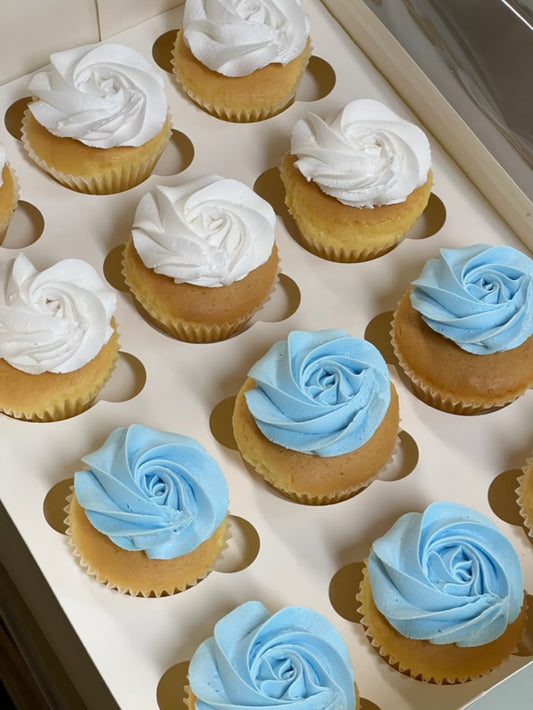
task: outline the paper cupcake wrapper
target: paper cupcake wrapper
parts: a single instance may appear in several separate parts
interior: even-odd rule
[[[109,380],[111,376],[118,358],[119,348],[117,340],[117,346],[114,357],[106,372],[102,373],[100,378],[94,385],[91,391],[84,395],[76,396],[61,402],[56,403],[47,407],[42,407],[33,411],[21,411],[5,407],[0,407],[1,412],[13,418],[25,421],[38,422],[54,422],[68,419],[81,413],[89,408],[98,394]]]
[[[176,585],[157,591],[146,589],[128,587],[124,587],[103,576],[85,559],[74,541],[70,525],[70,504],[74,494],[74,487],[70,486],[71,494],[66,497],[67,504],[63,509],[66,514],[64,521],[66,528],[65,533],[68,544],[75,559],[85,572],[99,583],[121,594],[131,596],[137,596],[147,598],[160,598],[166,596],[170,596],[182,592],[196,585],[208,576],[214,569],[214,564],[222,556],[229,545],[229,542],[232,536],[229,523],[226,526],[223,541],[216,557],[208,568],[200,575],[182,585]],[[227,517],[228,521],[230,514],[228,510]]]
[[[276,104],[259,108],[247,108],[243,107],[239,109],[226,106],[221,106],[207,100],[204,96],[200,96],[189,87],[182,82],[176,70],[176,45],[174,44],[171,54],[171,63],[173,75],[179,85],[186,95],[195,103],[208,113],[220,119],[231,122],[246,123],[261,121],[274,116],[280,113],[292,104],[296,95],[299,83],[307,66],[312,51],[310,47],[308,56],[301,73],[292,90],[288,93]]]
[[[524,522],[529,537],[533,539],[533,513],[531,507],[532,490],[526,492],[525,488],[528,484],[530,487],[532,482],[531,473],[531,468],[533,465],[533,459],[528,459],[525,466],[522,469],[522,473],[517,479],[518,486],[516,490],[517,500],[520,515]],[[526,496],[529,500],[529,506],[526,502]]]
[[[375,259],[389,252],[400,242],[402,238],[396,238],[384,246],[373,248],[348,249],[322,245],[303,232],[298,224],[298,229],[302,245],[310,252],[326,260],[342,263],[357,263]]]
[[[10,171],[13,182],[14,195],[12,203],[8,209],[6,214],[0,224],[0,245],[2,244],[6,234],[8,226],[17,207],[20,194],[20,187],[18,177],[9,162],[5,162]]]
[[[501,408],[516,400],[522,393],[514,394],[510,396],[488,398],[482,402],[469,400],[468,398],[460,398],[455,394],[444,390],[440,390],[433,384],[426,381],[414,371],[405,360],[398,346],[394,335],[396,310],[392,319],[392,327],[390,333],[391,343],[396,357],[401,368],[410,381],[414,392],[420,400],[433,407],[448,413],[464,415],[473,415],[487,413]]]
[[[66,174],[49,165],[34,152],[26,136],[25,121],[25,116],[22,122],[21,139],[23,146],[35,164],[64,186],[75,191],[88,194],[112,194],[124,191],[138,185],[150,176],[170,139],[171,135],[170,120],[168,127],[168,135],[158,151],[151,156],[129,166],[110,168],[103,174],[99,176]]]
[[[192,343],[211,343],[224,340],[240,332],[257,312],[261,310],[271,298],[278,283],[281,270],[281,260],[278,253],[278,265],[276,275],[269,290],[261,302],[247,313],[236,319],[220,324],[206,324],[178,319],[164,316],[158,311],[156,306],[150,302],[141,299],[136,289],[129,281],[123,265],[121,273],[128,288],[142,308],[155,324],[173,337],[182,341]]]

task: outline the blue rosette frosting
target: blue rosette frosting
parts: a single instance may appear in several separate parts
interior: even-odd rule
[[[189,684],[196,698],[195,703],[196,710],[241,710],[245,708],[258,708],[289,707],[293,710],[355,710],[356,704],[353,671],[348,652],[341,636],[327,619],[313,610],[301,607],[286,607],[271,615],[260,601],[250,601],[241,605],[217,622],[213,636],[202,643],[192,657],[189,668]]]
[[[442,249],[440,258],[429,260],[425,265],[419,278],[412,282],[414,287],[410,296],[413,308],[419,312],[427,325],[435,331],[456,343],[461,349],[474,354],[488,354],[509,350],[519,346],[533,333],[533,260],[513,247],[479,244],[459,249]]]
[[[263,435],[276,444],[295,451],[327,457],[345,454],[358,448],[371,438],[384,418],[390,403],[390,381],[387,366],[379,351],[369,342],[351,336],[343,330],[330,329],[318,331],[292,331],[286,340],[277,342],[249,371],[249,376],[255,380],[256,386],[245,393],[248,408]]]
[[[520,562],[512,545],[487,517],[465,506],[448,502],[437,502],[430,505],[423,514],[409,513],[402,516],[385,535],[374,542],[367,563],[372,595],[377,608],[400,634],[411,639],[423,639],[435,644],[455,644],[461,647],[472,647],[486,644],[498,638],[519,615],[523,602],[523,578]]]
[[[75,473],[75,495],[92,525],[118,546],[129,551],[144,550],[148,558],[169,559],[189,553],[212,535],[228,513],[228,489],[223,473],[216,462],[198,442],[188,437],[135,424],[128,427],[114,430],[100,449],[85,456],[82,460],[90,468]]]

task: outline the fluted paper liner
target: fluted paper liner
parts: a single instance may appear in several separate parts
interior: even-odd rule
[[[158,150],[150,156],[139,162],[134,162],[129,165],[108,168],[103,174],[96,176],[88,174],[84,175],[75,175],[63,173],[47,163],[38,156],[31,146],[26,134],[26,117],[29,112],[27,108],[22,121],[21,138],[23,146],[32,160],[37,166],[50,175],[58,182],[72,190],[83,193],[100,195],[118,193],[129,189],[141,183],[150,176],[157,162],[166,148],[172,134],[170,116],[167,116],[167,132]]]
[[[394,332],[397,309],[395,309],[391,323],[390,337],[394,353],[402,370],[411,382],[413,390],[419,399],[427,404],[447,413],[466,415],[474,415],[489,412],[504,407],[517,399],[523,393],[517,393],[512,396],[487,398],[483,403],[471,401],[466,398],[462,399],[456,394],[439,388],[436,384],[423,379],[405,360],[396,342]]]
[[[17,207],[20,194],[19,180],[12,166],[6,161],[5,165],[9,170],[13,183],[13,193],[14,191],[13,199],[4,216],[0,221],[0,245],[1,245],[5,237],[6,232],[13,215]],[[0,168],[0,174],[2,171]]]
[[[411,639],[403,636],[393,628],[376,607],[373,598],[365,560],[360,588],[356,595],[356,601],[360,604],[357,610],[361,617],[361,624],[371,644],[383,659],[399,671],[417,680],[439,684],[456,684],[470,681],[491,671],[515,651],[522,635],[527,611],[527,602],[525,596],[521,612],[515,621],[511,623],[499,638],[484,645],[472,647],[460,647],[453,644],[437,645],[425,640]]]
[[[302,231],[298,224],[298,230],[302,243],[307,250],[319,257],[327,260],[342,263],[357,263],[375,259],[391,251],[404,237],[399,237],[394,239],[389,243],[381,247],[352,249],[338,248],[331,246],[326,246],[318,243]],[[289,208],[292,217],[295,218]]]
[[[95,566],[85,559],[73,537],[70,518],[72,501],[75,499],[74,486],[70,486],[71,493],[67,498],[67,506],[63,509],[67,515],[65,519],[67,541],[75,558],[88,575],[95,578],[98,582],[124,595],[141,596],[146,598],[159,597],[176,594],[194,586],[204,579],[213,571],[215,562],[223,553],[228,546],[231,535],[229,522],[229,511],[219,527],[206,542],[214,539],[220,531],[220,539],[216,554],[209,565],[199,574],[182,582],[178,582],[156,590],[146,587],[122,586],[110,579],[108,575],[102,575]],[[123,550],[109,541],[119,552],[129,555],[129,551]],[[184,558],[195,553],[203,543],[195,550],[181,557]],[[167,560],[154,560],[154,562],[164,564]],[[177,557],[167,561],[171,563],[180,557]],[[141,551],[131,552],[133,556]],[[102,534],[93,528],[95,533]],[[150,559],[145,556],[149,565]],[[82,512],[84,509],[78,504]],[[91,525],[87,518],[88,525]]]
[[[517,478],[518,488],[516,489],[517,499],[520,514],[528,531],[528,536],[533,538],[533,458],[529,458],[522,469],[522,474]]]

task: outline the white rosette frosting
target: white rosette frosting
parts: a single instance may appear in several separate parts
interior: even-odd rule
[[[111,320],[116,308],[116,298],[114,293],[100,278],[91,265],[79,259],[66,259],[41,272],[37,271],[26,256],[21,253],[14,259],[0,265],[0,357],[16,369],[31,374],[40,374],[45,372],[66,373],[79,369],[95,357],[114,332]]]
[[[141,146],[156,135],[162,128],[166,120],[168,109],[163,77],[141,54],[131,48],[118,44],[91,44],[52,54],[49,67],[35,74],[27,89],[40,100],[30,104],[29,108],[36,120],[55,136],[73,138],[91,147],[108,148],[119,146]]]
[[[183,24],[184,38],[192,53],[199,61],[210,69],[228,77],[245,76],[272,63],[288,64],[304,50],[309,34],[310,25],[308,16],[301,9],[299,0],[186,0]]]
[[[294,127],[291,140],[291,154],[297,157],[295,165],[308,181],[314,181],[322,191],[348,206],[369,208],[403,202],[412,191],[426,182],[431,165],[431,155],[428,139],[420,128],[396,115],[392,110],[375,100],[363,99],[351,102],[339,113],[324,120],[312,113],[299,120]]]
[[[173,279],[177,283],[186,283],[207,287],[220,287],[242,279],[253,270],[267,261],[272,252],[276,217],[271,205],[239,181],[212,175],[198,178],[178,187],[158,186],[141,199],[136,211],[132,232],[135,249],[146,267]]]

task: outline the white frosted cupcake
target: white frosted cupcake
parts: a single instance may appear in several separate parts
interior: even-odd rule
[[[293,129],[289,153],[284,156],[280,168],[286,194],[286,204],[299,229],[303,245],[310,251],[326,259],[343,262],[357,262],[374,258],[392,249],[414,224],[426,207],[431,191],[432,182],[430,146],[427,137],[419,127],[401,118],[380,102],[368,98],[351,102],[339,112],[325,119],[311,113],[299,120]]]
[[[226,120],[244,122],[261,120],[280,112],[293,101],[300,80],[310,58],[309,19],[301,9],[299,0],[263,0],[259,3],[236,0],[186,0],[182,27],[177,34],[173,56],[173,70],[178,83],[189,97],[209,113]]]
[[[210,342],[223,339],[241,330],[269,295],[278,272],[278,255],[274,239],[275,215],[271,205],[245,185],[235,180],[212,175],[198,178],[176,187],[157,187],[142,198],[136,210],[131,238],[124,248],[123,267],[126,283],[138,301],[156,323],[174,337],[191,342]]]
[[[28,89],[34,98],[23,117],[22,142],[33,161],[63,185],[81,192],[100,194],[120,192],[138,184],[148,177],[167,144],[171,134],[170,121],[162,74],[136,50],[119,44],[90,44],[50,55],[50,66],[32,76]]]
[[[2,243],[10,221],[17,206],[19,197],[18,182],[15,173],[6,160],[6,155],[4,147],[0,143],[0,246]]]
[[[118,338],[114,318],[117,303],[115,294],[101,279],[92,266],[80,259],[66,259],[41,272],[37,271],[25,255],[21,252],[17,257],[0,265],[0,412],[16,418],[34,421],[53,421],[68,418],[86,409],[111,375],[118,353]]]

